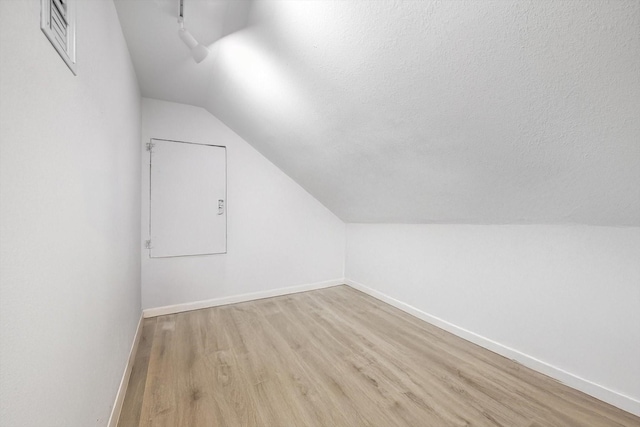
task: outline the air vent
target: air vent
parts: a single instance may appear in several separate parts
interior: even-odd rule
[[[41,0],[41,28],[44,33],[73,73],[76,76],[75,27],[75,0]]]

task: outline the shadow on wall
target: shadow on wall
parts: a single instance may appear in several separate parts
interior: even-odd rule
[[[227,8],[222,32],[220,38],[224,37],[232,33],[242,30],[250,25],[250,16],[254,1],[255,0],[227,0]]]

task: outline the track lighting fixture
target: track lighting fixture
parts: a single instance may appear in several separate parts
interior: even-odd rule
[[[180,38],[186,45],[190,49],[193,59],[198,63],[202,62],[207,56],[209,52],[208,48],[198,42],[191,34],[188,30],[184,28],[183,0],[180,0],[180,11],[179,15],[178,22],[180,26],[178,33]]]

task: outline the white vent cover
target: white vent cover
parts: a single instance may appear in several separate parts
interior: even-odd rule
[[[75,0],[41,0],[41,29],[56,49],[75,76],[76,75],[75,28]]]

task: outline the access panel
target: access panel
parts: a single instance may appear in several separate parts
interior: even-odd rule
[[[150,159],[150,228],[149,254],[151,258],[220,254],[226,252],[226,147],[220,146],[156,139],[152,139],[149,145]]]

